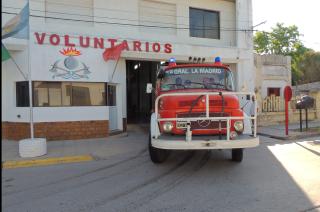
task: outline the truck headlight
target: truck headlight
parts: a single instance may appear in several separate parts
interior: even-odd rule
[[[237,132],[243,132],[244,126],[243,121],[235,121],[234,123],[234,127]]]
[[[237,132],[233,131],[231,131],[230,134],[230,138],[231,140],[235,139],[238,135]]]
[[[163,124],[163,128],[164,132],[168,133],[172,131],[173,127],[173,123],[171,122],[166,122]]]

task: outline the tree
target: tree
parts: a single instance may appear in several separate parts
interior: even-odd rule
[[[316,52],[312,50],[308,50],[310,51],[305,52],[301,58],[300,59],[298,64],[297,64],[299,71],[300,69],[303,74],[302,81],[304,83],[308,83],[313,82],[320,81],[320,52]]]
[[[299,32],[297,26],[294,25],[286,27],[283,23],[277,23],[276,27],[272,28],[272,32],[256,32],[254,38],[254,49],[256,53],[261,54],[274,54],[278,55],[291,56],[292,83],[295,84],[303,78],[305,73],[306,68],[302,70],[302,67],[299,65],[302,59],[306,60],[304,56],[307,52],[311,50],[311,49],[305,47],[302,43],[300,39],[301,34]]]
[[[292,81],[293,85],[296,85],[299,81],[301,82],[304,76],[304,73],[302,69],[301,71],[301,66],[299,65],[304,58],[305,57],[304,55],[309,51],[311,51],[311,49],[307,48],[301,44],[296,47],[296,51],[290,53],[289,56],[291,56],[291,65],[292,77]]]
[[[264,32],[261,32],[259,31],[255,33],[254,40],[254,50],[259,54],[269,54],[270,52],[270,39],[268,33]]]
[[[278,23],[277,22],[276,27],[272,28],[272,32],[257,32],[254,37],[254,49],[257,53],[262,54],[270,54],[285,55],[289,55],[293,52],[297,51],[297,48],[301,47],[303,45],[300,39],[301,34],[299,32],[297,26],[293,25],[288,27],[285,27],[283,23]]]

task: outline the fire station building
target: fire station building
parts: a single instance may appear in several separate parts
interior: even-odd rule
[[[192,0],[188,1],[176,0],[74,0],[67,1],[58,0],[30,0],[29,39],[9,38],[2,41],[13,58],[2,62],[2,138],[17,140],[30,137],[29,123],[30,119],[28,80],[28,70],[31,69],[34,129],[35,137],[45,137],[49,140],[76,139],[106,137],[111,133],[126,131],[127,124],[148,123],[153,102],[153,96],[146,93],[146,83],[155,83],[157,69],[171,57],[176,58],[177,63],[186,63],[198,61],[211,64],[216,56],[222,57],[222,62],[229,65],[234,73],[237,90],[254,91],[254,74],[253,64],[252,23],[251,0]],[[3,5],[3,24],[20,11],[25,4],[23,0],[4,0]],[[102,55],[105,50],[123,42],[126,44],[119,60],[104,60]]]

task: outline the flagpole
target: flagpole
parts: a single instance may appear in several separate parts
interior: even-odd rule
[[[16,62],[11,55],[10,58],[16,66],[18,70],[21,74],[25,80],[28,80],[28,76],[25,75]]]
[[[118,63],[120,59],[120,56],[117,60],[115,67],[112,74],[111,81],[112,82],[113,81],[113,77],[117,67]]]
[[[30,33],[30,7],[29,0],[28,0],[29,8],[28,7],[29,11],[28,26],[28,62],[28,72],[29,90],[29,97],[30,121],[30,132],[31,138],[33,141],[34,137],[34,131],[33,114],[33,109],[32,86],[31,62],[30,58],[31,58],[30,42],[31,38]]]

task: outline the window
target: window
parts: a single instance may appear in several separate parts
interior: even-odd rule
[[[77,25],[85,26],[89,26],[93,25],[93,0],[67,0],[69,1],[61,0],[46,0],[45,3],[45,10],[46,22],[49,23],[59,23]]]
[[[33,87],[33,96],[34,106],[46,106],[44,107],[53,106],[102,106],[106,105],[105,90],[105,83],[84,83],[58,82],[34,82]]]
[[[105,90],[105,84],[103,83],[72,83],[72,96],[71,100],[72,102],[72,106],[85,106],[102,105],[106,105],[105,94],[104,96]]]
[[[158,33],[167,34],[176,34],[177,22],[177,20],[176,5],[171,3],[157,1],[149,0],[142,0],[140,1],[139,2],[139,24],[141,25],[140,29],[142,32],[155,33],[160,34]],[[143,27],[143,25],[154,25],[159,27]]]
[[[116,86],[114,85],[108,85],[108,104],[106,105],[111,106],[116,106]]]
[[[269,96],[273,95],[278,96],[280,96],[280,88],[268,88],[267,93],[268,91],[267,95]]]
[[[19,107],[29,107],[29,92],[28,81],[22,81],[20,82],[16,82],[16,106]]]
[[[219,12],[204,10],[200,9],[190,8],[189,14],[190,26],[190,36],[193,37],[207,38],[216,39],[220,39],[220,23]]]

